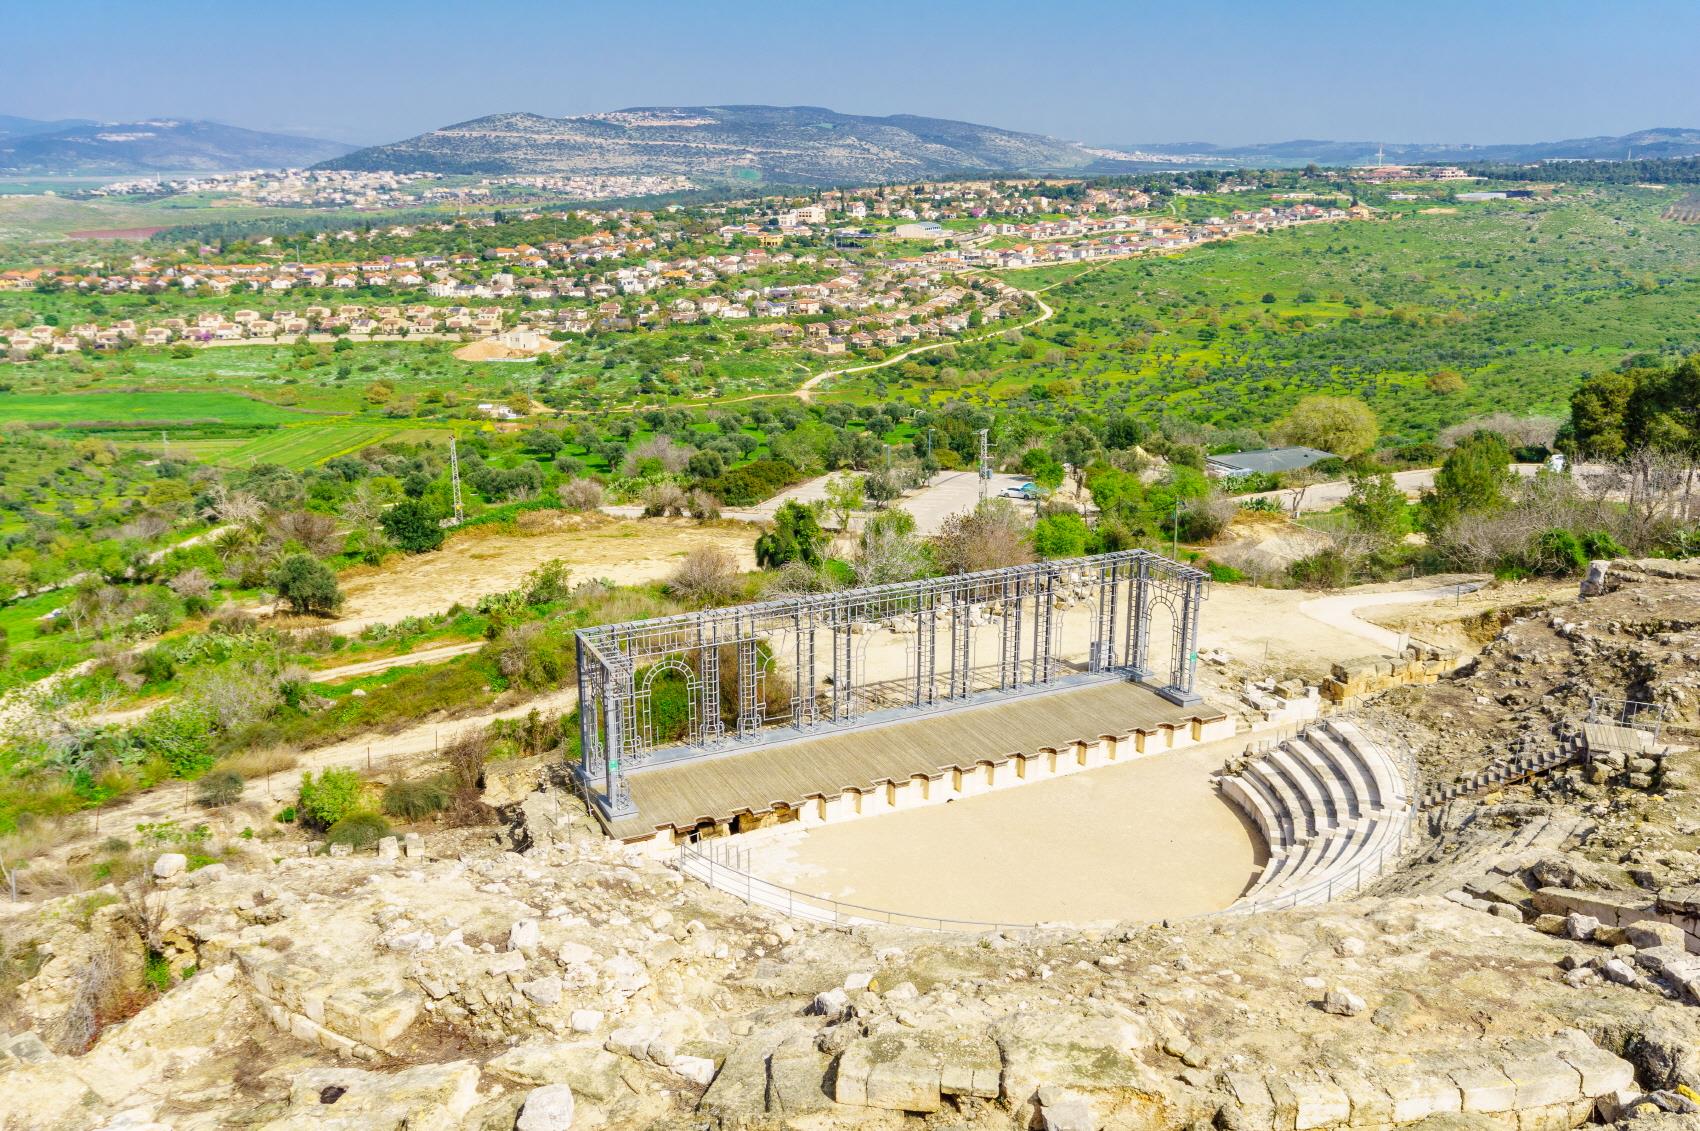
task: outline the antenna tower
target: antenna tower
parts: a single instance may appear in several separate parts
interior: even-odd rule
[[[986,499],[991,475],[989,455],[988,429],[981,429],[978,433],[980,441],[979,473],[978,500],[983,503]]]
[[[453,514],[452,525],[459,526],[464,520],[464,514],[461,481],[456,438],[451,435],[450,453],[451,459],[451,483]]]

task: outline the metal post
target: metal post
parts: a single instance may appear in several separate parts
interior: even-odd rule
[[[1149,559],[1141,558],[1138,562],[1133,580],[1132,609],[1127,628],[1128,635],[1127,663],[1131,677],[1138,680],[1147,679],[1151,673],[1148,662],[1150,615],[1150,590],[1151,580]]]

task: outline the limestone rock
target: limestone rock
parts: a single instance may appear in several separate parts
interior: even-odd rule
[[[534,952],[540,944],[540,926],[536,919],[524,919],[514,922],[510,928],[506,945],[509,952]]]
[[[152,867],[153,878],[157,881],[167,882],[174,880],[185,873],[188,864],[186,855],[181,853],[166,853],[157,857]]]
[[[291,1083],[288,1110],[283,1116],[264,1125],[262,1131],[322,1131],[327,1126],[454,1131],[477,1102],[478,1067],[470,1062],[425,1065],[392,1072],[374,1072],[351,1068],[314,1068],[298,1074]]]
[[[1323,1000],[1323,1008],[1325,1012],[1341,1016],[1355,1016],[1361,1013],[1367,1008],[1367,1004],[1363,998],[1343,987],[1336,986],[1328,991]]]
[[[536,1088],[527,1095],[515,1126],[515,1131],[568,1131],[572,1126],[575,1113],[575,1102],[571,1088],[565,1083],[555,1083]]]

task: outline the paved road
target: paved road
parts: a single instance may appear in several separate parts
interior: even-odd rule
[[[1344,503],[1351,490],[1348,480],[1337,480],[1312,485],[1301,489],[1290,488],[1242,496],[1247,499],[1265,498],[1273,500],[1290,513],[1295,495],[1302,491],[1301,513],[1314,513],[1335,509]],[[1414,498],[1433,486],[1437,468],[1423,468],[1392,473],[1394,482],[1409,498]],[[1604,464],[1581,464],[1575,468],[1575,475],[1584,481],[1608,471]],[[1533,477],[1542,465],[1538,464],[1513,464],[1513,470],[1520,476]]]
[[[978,501],[978,481],[974,471],[941,471],[919,490],[907,494],[893,504],[915,516],[918,534],[925,536],[937,534],[948,516],[972,510]],[[795,485],[752,507],[723,509],[722,518],[755,523],[768,523],[785,502],[794,500],[806,504],[824,500],[826,483],[831,476],[820,476]],[[1028,477],[994,472],[987,493],[994,495],[1029,481]],[[642,507],[630,504],[619,504],[601,507],[603,513],[622,518],[641,518]],[[853,529],[858,520],[853,518]]]
[[[1435,602],[1480,589],[1486,581],[1472,581],[1466,583],[1419,590],[1407,590],[1379,593],[1353,593],[1307,600],[1298,607],[1303,614],[1322,623],[1368,640],[1392,653],[1399,653],[1409,642],[1409,637],[1360,618],[1357,613],[1360,609],[1396,604]]]

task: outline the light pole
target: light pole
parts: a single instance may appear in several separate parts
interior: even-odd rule
[[[1171,560],[1178,560],[1178,520],[1181,504],[1178,498],[1174,502],[1171,551]]]

